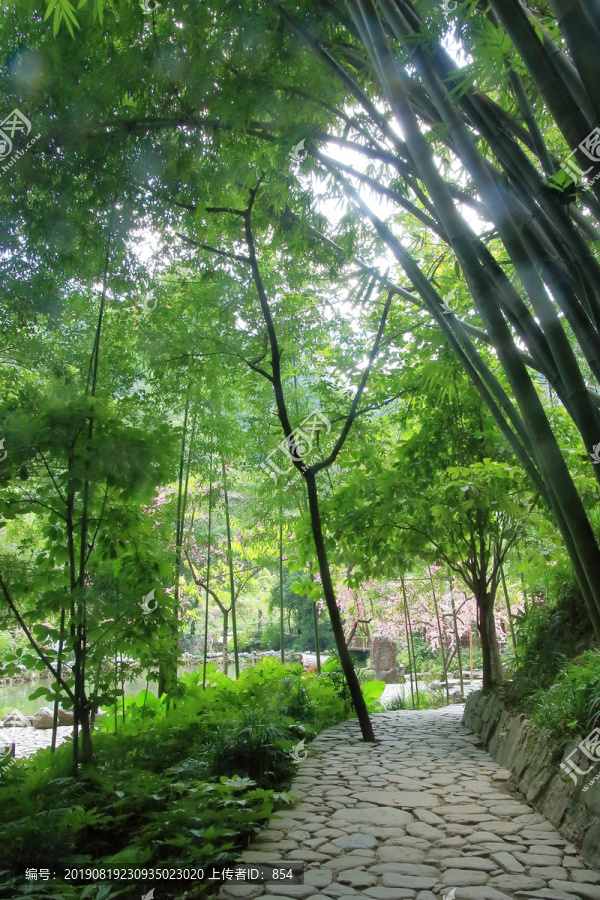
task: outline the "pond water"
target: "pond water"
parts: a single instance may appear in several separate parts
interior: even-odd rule
[[[51,685],[50,679],[41,681],[20,683],[0,686],[0,711],[16,708],[25,715],[34,715],[41,706],[49,705],[42,697],[30,701],[29,696],[41,685]],[[124,684],[126,696],[136,695],[147,687],[151,692],[156,693],[157,684],[153,681],[147,682],[144,677],[140,677]],[[187,672],[202,671],[202,665],[186,667],[178,667],[178,676]],[[230,664],[228,674],[230,678],[235,678],[235,670],[234,665]],[[240,666],[244,667],[241,661]]]
[[[41,682],[27,682],[16,684],[0,686],[0,711],[16,708],[26,715],[34,715],[40,707],[48,704],[41,698],[30,700],[29,695],[35,691],[41,684],[50,684],[49,680]],[[125,696],[136,695],[147,687],[151,692],[156,693],[157,684],[151,681],[147,683],[145,677],[140,677],[125,683]],[[385,700],[390,700],[400,694],[410,701],[410,685],[408,679],[404,685],[390,685],[386,690]],[[195,664],[189,667],[178,666],[178,676],[190,672],[202,671],[202,665]],[[234,664],[230,662],[228,673],[230,678],[235,679],[235,671]],[[427,686],[424,682],[419,681],[418,690],[425,690]],[[472,689],[468,680],[465,684],[465,694]],[[249,663],[245,660],[240,660],[241,669]],[[480,685],[477,681],[474,686],[479,687]],[[325,654],[322,659],[326,658]]]
[[[40,681],[20,683],[0,686],[0,713],[4,713],[9,709],[17,708],[25,715],[34,715],[41,706],[48,705],[42,697],[30,701],[29,696],[41,685],[50,685],[50,679]],[[147,687],[151,692],[156,693],[157,683],[153,681],[147,683],[145,677],[141,676],[125,684],[125,696],[136,695]],[[202,663],[194,663],[190,666],[178,666],[178,676],[188,673],[202,671]],[[235,681],[235,667],[234,662],[230,660],[228,667],[228,676]],[[255,662],[241,657],[240,662],[240,670]],[[326,653],[321,655],[322,662],[328,658]],[[217,661],[208,659],[209,663]]]

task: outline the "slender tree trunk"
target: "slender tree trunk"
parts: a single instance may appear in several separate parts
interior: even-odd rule
[[[82,764],[92,764],[94,757],[93,746],[91,734],[91,727],[89,706],[86,706],[80,710],[80,716],[79,720],[81,729],[82,747],[81,760]]]
[[[317,667],[317,674],[320,675],[321,671],[320,651],[319,638],[317,605],[315,601],[312,601],[313,624],[314,632],[315,648]]]
[[[236,614],[236,604],[234,584],[231,534],[230,524],[228,492],[224,459],[221,459],[223,483],[226,525],[227,545],[227,551],[231,604],[231,610],[234,652],[234,658],[236,678],[239,678],[239,661],[237,637]]]
[[[494,597],[491,596],[489,602],[488,626],[489,632],[489,640],[491,655],[492,675],[494,683],[498,684],[502,682],[504,677],[499,643],[497,633],[494,611]]]
[[[165,692],[168,696],[167,703],[169,706],[170,696],[174,689],[177,681],[177,658],[179,598],[179,583],[181,568],[182,549],[186,498],[189,473],[189,461],[185,483],[185,493],[184,489],[184,481],[187,433],[190,399],[188,394],[185,409],[179,465],[177,511],[176,520],[175,561],[175,584],[173,616],[174,630],[169,633],[170,646],[166,663],[161,661],[159,669],[158,693],[160,697]]]
[[[472,685],[474,678],[473,652],[473,635],[472,628],[469,632],[469,642],[470,664],[470,675],[471,685]]]
[[[208,638],[208,621],[209,599],[210,575],[211,539],[212,517],[212,501],[213,479],[213,459],[212,452],[210,456],[209,473],[210,484],[209,489],[208,520],[207,553],[206,595],[205,600],[204,633],[203,656],[203,688],[206,688],[206,672],[207,660]]]
[[[117,693],[118,677],[117,654],[117,642],[115,641],[114,670],[114,687],[115,697],[114,720],[114,731],[117,732],[118,722],[118,708]],[[144,707],[142,711],[142,716],[144,715],[144,711],[147,694],[144,695]],[[146,692],[148,689],[148,680],[146,686]]]
[[[428,567],[428,571],[431,584],[435,610],[442,658],[443,677],[445,682],[445,687],[448,705],[450,702],[448,678],[443,639],[441,623],[434,582],[431,570],[431,567]]]
[[[228,643],[228,618],[229,610],[223,608],[223,641],[222,662],[224,674],[228,675],[228,651],[227,647]]]
[[[405,587],[404,576],[401,579],[403,595],[404,599],[405,611],[408,627],[408,638],[410,642],[412,650],[412,655],[414,667],[415,689],[417,705],[418,709],[420,705],[418,686],[418,677],[416,657],[414,647],[414,643],[411,619],[410,616],[410,610],[408,605]]]
[[[502,565],[500,568],[500,572],[507,612],[513,647],[513,649],[516,649],[516,638],[514,625],[506,582],[503,567]]]
[[[408,619],[406,597],[404,589],[404,580],[402,576],[401,581],[403,592],[403,609],[404,613],[407,650],[410,673],[409,673],[411,697],[412,708],[415,709],[414,700],[413,680],[415,669],[414,657],[411,662],[411,653],[410,632]]]
[[[319,642],[318,619],[317,604],[315,600],[312,600],[312,611],[316,658],[317,664],[317,674],[320,675],[321,671],[320,646]],[[309,562],[308,567],[308,572],[311,581],[314,581],[311,564]]]
[[[57,687],[62,674],[62,656],[64,644],[63,639],[63,635],[65,623],[65,609],[63,605],[61,611],[60,630],[58,654],[57,669],[58,676],[57,683]],[[56,744],[58,721],[59,698],[58,694],[54,702],[53,715],[53,724],[52,733],[51,752],[54,753],[56,749]]]
[[[284,602],[283,579],[283,527],[281,502],[280,505],[279,541],[279,582],[280,604],[280,642],[281,662],[285,664],[285,644],[284,621]]]
[[[324,595],[341,664],[364,740],[370,742],[375,742],[375,737],[365,702],[345,639],[340,615],[336,600],[322,529],[315,474],[309,471],[305,477],[308,496],[312,531]]]
[[[461,693],[464,693],[463,671],[462,664],[462,659],[459,636],[458,632],[457,619],[454,594],[454,579],[452,573],[450,576],[450,590],[453,622],[456,645],[456,650],[459,667],[459,674],[461,689]],[[485,669],[484,671],[484,677],[485,675]]]

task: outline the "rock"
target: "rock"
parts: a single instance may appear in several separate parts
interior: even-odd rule
[[[12,727],[31,727],[31,723],[29,722],[27,717],[17,710],[13,710],[7,714],[3,722],[3,727],[7,728]]]
[[[58,713],[58,725],[69,725],[73,724],[74,720],[74,714],[72,711],[59,708]]]
[[[355,833],[335,838],[332,843],[343,849],[371,849],[377,846],[377,839],[368,834]]]
[[[465,703],[466,699],[463,693],[458,689],[450,693],[450,697],[453,703]]]
[[[397,650],[397,643],[391,638],[382,634],[378,634],[373,637],[370,651],[371,655],[370,663],[371,667],[376,673],[376,679],[384,682],[390,684],[398,683],[398,679],[400,674],[400,670],[396,660]]]
[[[53,727],[53,712],[47,707],[41,707],[34,716],[32,724],[35,729],[49,729]]]
[[[508,873],[515,874],[519,874],[524,872],[524,866],[509,853],[503,851],[491,854],[491,859],[495,861],[499,865]]]
[[[422,790],[418,791],[402,791],[387,789],[389,790],[374,790],[359,792],[354,795],[357,800],[361,803],[367,803],[379,806],[386,806],[395,807],[399,809],[405,808],[422,807],[435,807],[439,806],[439,798],[433,793]]]

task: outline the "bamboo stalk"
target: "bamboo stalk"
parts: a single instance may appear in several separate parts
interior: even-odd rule
[[[462,664],[462,657],[458,632],[456,611],[454,595],[454,579],[452,574],[450,574],[450,588],[451,602],[453,621],[459,668],[459,674],[461,689],[461,693],[464,693],[463,669]]]
[[[210,575],[211,538],[212,516],[213,467],[213,455],[211,450],[210,456],[209,469],[209,490],[208,513],[207,557],[206,591],[205,602],[204,631],[203,658],[203,688],[206,688],[206,674],[207,660],[208,638],[208,620],[209,598]]]
[[[404,581],[404,577],[401,575],[401,583],[403,595],[403,601],[407,647],[407,651],[409,660],[410,676],[410,684],[412,708],[415,709],[414,701],[413,680],[413,676],[416,675],[416,665],[413,656],[413,660],[411,663],[411,647],[409,631],[409,624],[407,606],[407,601]],[[415,679],[415,688],[416,686],[416,677]],[[417,709],[418,707],[418,698],[417,700]]]
[[[470,673],[471,685],[472,685],[474,678],[473,653],[473,638],[472,627],[469,632],[469,640],[470,662]]]
[[[62,670],[62,656],[64,644],[63,639],[63,634],[65,622],[65,609],[63,605],[61,609],[60,631],[57,666],[57,674],[56,689],[58,691]],[[58,721],[58,715],[59,697],[57,693],[54,703],[53,712],[52,740],[51,742],[51,752],[54,753],[56,749],[56,744]]]
[[[507,611],[508,619],[511,632],[513,647],[516,651],[516,639],[513,619],[512,616],[509,597],[503,568],[503,564],[500,567],[500,572]]]
[[[280,503],[279,542],[279,579],[280,601],[280,646],[281,662],[285,665],[285,643],[284,620],[284,608],[283,575],[283,524],[281,500]]]
[[[447,667],[446,666],[445,652],[438,606],[434,582],[430,566],[428,566],[428,571],[431,584],[437,623],[440,643],[440,647],[442,655],[442,664],[447,700],[447,704],[451,703],[450,702]]]
[[[222,456],[221,461],[223,483],[226,525],[227,541],[227,552],[229,575],[232,625],[234,649],[234,658],[236,678],[239,678],[239,661],[237,637],[236,614],[236,605],[234,583],[232,549],[229,508],[229,503],[225,465],[223,457]],[[225,643],[227,647],[227,641],[225,638]]]
[[[373,5],[369,0],[348,0],[348,6],[361,37],[368,50],[383,88],[403,130],[408,149],[418,166],[420,174],[438,211],[477,304],[478,309],[520,406],[536,450],[536,462],[544,471],[544,477],[548,484],[560,485],[551,501],[559,511],[558,522],[567,528],[580,561],[580,574],[584,574],[587,585],[581,585],[596,636],[600,641],[600,590],[593,572],[600,567],[600,552],[584,508],[561,454],[554,434],[516,348],[509,329],[495,300],[495,290],[473,253],[469,231],[461,221],[434,161],[431,149],[419,128],[414,111],[409,102],[398,69]],[[475,175],[480,179],[488,200],[503,206],[503,198],[491,182],[485,166],[472,151],[473,143],[455,119],[449,116],[448,123],[453,137],[460,146],[467,168],[475,167]],[[521,242],[515,228],[507,219],[503,219],[504,240],[517,248]],[[521,276],[531,289],[537,286],[533,272],[522,266]],[[443,89],[438,84],[433,84],[438,93]]]

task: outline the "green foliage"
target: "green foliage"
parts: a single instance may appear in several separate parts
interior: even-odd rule
[[[301,650],[314,652],[315,647],[313,611],[314,601],[303,589],[305,584],[312,585],[309,579],[299,581],[298,574],[292,574],[284,567],[283,578],[283,595],[284,619],[291,627],[285,630],[291,632],[286,637],[285,645],[287,649]],[[327,615],[318,618],[319,642],[321,651],[327,650],[336,644],[329,619]],[[263,646],[267,649],[280,650],[280,628],[278,622],[265,629],[263,636]],[[273,585],[269,602],[269,611],[279,613],[280,605],[280,588],[278,578]]]
[[[419,698],[418,709],[428,709],[439,708],[446,705],[446,699],[444,693],[441,689],[427,689],[423,690],[419,689]],[[415,696],[415,704],[416,702],[416,694]]]
[[[398,694],[397,696],[386,702],[382,704],[382,708],[386,711],[397,711],[406,710],[410,708],[409,703],[405,698],[403,694]]]
[[[517,644],[514,656],[506,661],[513,672],[513,680],[506,690],[507,701],[528,706],[529,700],[535,693],[549,688],[554,682],[559,672],[573,659],[591,646],[594,637],[590,634],[589,621],[583,597],[571,573],[558,572],[550,586],[552,606],[533,606],[515,618]]]
[[[442,690],[419,690],[418,703],[416,693],[411,697],[409,688],[407,684],[406,695],[400,694],[381,705],[384,711],[400,711],[412,709],[426,709],[439,708],[446,705],[446,699]]]
[[[240,774],[246,777],[260,780],[261,784],[274,787],[288,780],[293,773],[295,767],[290,752],[290,732],[276,721],[265,721],[262,712],[249,708],[243,714],[241,720],[230,720],[219,731],[209,746],[212,768],[229,775]]]
[[[207,689],[202,689],[197,673],[189,673],[181,681],[177,707],[168,711],[164,701],[145,691],[126,700],[125,715],[116,717],[120,728],[113,734],[114,709],[103,720],[102,731],[96,737],[96,766],[85,767],[79,779],[71,776],[69,746],[61,746],[53,757],[48,749],[39,753],[27,764],[17,759],[6,773],[0,795],[3,814],[0,829],[0,871],[15,896],[26,865],[56,869],[62,865],[101,866],[201,865],[232,858],[277,806],[291,801],[285,790],[296,767],[291,751],[300,739],[310,739],[320,729],[344,718],[344,709],[332,685],[297,666],[286,667],[274,659],[244,670],[234,683],[209,666]]]
[[[434,652],[429,649],[428,643],[424,638],[421,632],[413,630],[410,651],[410,655],[407,647],[404,647],[398,655],[400,661],[405,667],[406,672],[410,674],[412,665],[413,653],[413,645],[414,649],[415,662],[417,667],[417,672],[427,671],[435,659]],[[441,662],[437,663],[441,670]],[[442,655],[438,654],[438,661]]]
[[[559,674],[555,683],[545,690],[536,691],[529,704],[537,723],[560,734],[587,734],[600,724],[600,651],[594,650],[585,653],[570,662]]]
[[[352,709],[349,692],[338,654],[333,650],[330,656],[322,666],[322,673],[321,678],[327,679],[328,683],[332,686],[344,704],[347,715],[351,715]],[[377,680],[365,681],[361,676],[361,670],[357,669],[357,673],[361,686],[361,690],[369,712],[381,711],[381,707],[378,701],[385,688],[385,683]]]
[[[13,660],[17,651],[22,650],[27,646],[27,640],[21,632],[17,631],[13,632],[5,631],[0,631],[0,672],[4,672],[4,666]]]

